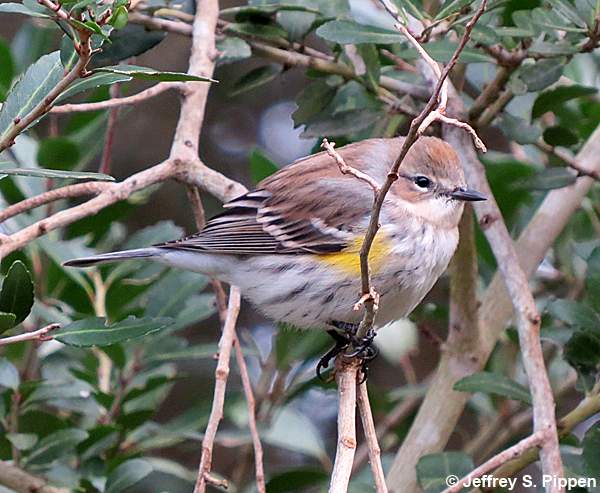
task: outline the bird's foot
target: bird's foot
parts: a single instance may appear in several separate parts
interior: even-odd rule
[[[359,358],[361,362],[360,370],[362,375],[359,383],[366,381],[368,373],[368,363],[378,355],[378,351],[373,342],[376,333],[374,329],[369,330],[366,336],[360,338],[356,337],[356,332],[358,328],[358,324],[353,324],[342,322],[331,322],[336,327],[345,331],[341,333],[335,330],[327,331],[335,341],[335,345],[320,359],[317,365],[316,372],[319,379],[325,381],[322,374],[322,370],[328,368],[330,361],[350,347],[355,348],[352,352],[346,355],[349,358]]]

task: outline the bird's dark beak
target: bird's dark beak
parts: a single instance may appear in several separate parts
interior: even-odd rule
[[[488,200],[486,196],[479,192],[474,190],[463,188],[458,188],[450,193],[450,197],[457,200],[466,201],[481,201]]]

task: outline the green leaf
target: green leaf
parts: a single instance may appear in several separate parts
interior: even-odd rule
[[[114,177],[105,174],[92,172],[69,171],[63,170],[56,170],[36,168],[3,168],[1,165],[5,163],[0,163],[0,173],[7,175],[12,175],[33,177],[40,178],[65,179],[85,180],[104,181],[115,181]]]
[[[498,395],[510,399],[517,400],[531,405],[531,397],[527,388],[507,377],[501,374],[489,372],[479,372],[463,378],[454,384],[453,389],[457,391],[474,393],[479,392]]]
[[[278,166],[271,160],[259,149],[253,149],[250,154],[249,159],[249,164],[251,179],[255,185],[264,179],[278,171]]]
[[[586,471],[591,479],[600,477],[600,462],[598,459],[600,456],[600,423],[597,422],[586,431],[582,444],[583,448],[583,457],[586,467]]]
[[[70,428],[53,432],[39,441],[35,448],[26,459],[26,464],[46,464],[52,462],[58,458],[63,457],[68,453],[75,449],[78,444],[82,442],[88,437],[88,433],[83,430],[74,428]]]
[[[552,146],[560,146],[569,147],[575,145],[579,142],[579,138],[576,133],[569,129],[565,127],[561,126],[554,126],[545,129],[543,135],[544,141]]]
[[[118,6],[112,15],[109,19],[108,23],[116,29],[123,29],[128,23],[128,12],[126,6]]]
[[[554,317],[575,328],[595,330],[600,334],[600,315],[588,306],[581,303],[570,300],[562,299],[558,299],[549,303],[546,310]]]
[[[60,59],[59,50],[43,56],[31,65],[10,91],[0,111],[0,140],[4,139],[17,118],[21,119],[27,115],[38,105],[63,77],[63,68]]]
[[[281,3],[272,3],[268,4],[260,4],[234,7],[222,9],[219,15],[233,15],[237,17],[239,15],[251,16],[259,14],[273,14],[279,11],[293,11],[306,12],[318,14],[319,10],[307,6]]]
[[[167,327],[172,323],[172,319],[160,318],[137,318],[130,316],[124,320],[107,326],[104,319],[95,317],[77,321],[67,325],[59,329],[53,333],[54,338],[65,344],[78,347],[101,346],[109,345],[140,337],[157,332]]]
[[[600,362],[600,336],[589,331],[580,330],[574,333],[564,347],[564,356],[568,363],[584,375],[589,374],[595,374],[597,366]]]
[[[292,115],[295,128],[308,122],[312,118],[319,114],[331,101],[336,93],[336,89],[323,80],[318,80],[305,87],[298,97],[296,101],[298,108]]]
[[[541,93],[536,99],[532,109],[532,118],[538,118],[548,111],[552,111],[559,107],[567,101],[578,98],[595,94],[599,91],[596,88],[577,85],[571,86],[561,86]]]
[[[429,55],[435,60],[439,62],[445,63],[449,62],[458,45],[456,42],[441,40],[428,43],[423,46]],[[465,48],[461,53],[459,60],[464,63],[490,63],[494,62],[493,58],[486,54],[474,48]],[[420,56],[414,48],[410,47],[399,52],[398,55],[407,60],[411,60],[420,58]]]
[[[93,73],[107,73],[123,75],[131,77],[135,79],[154,81],[193,81],[216,82],[218,81],[208,77],[193,75],[181,72],[176,72],[162,71],[145,67],[130,65],[118,65],[116,66],[102,67],[94,69]]]
[[[273,41],[279,41],[287,39],[287,33],[285,30],[278,26],[270,24],[257,24],[248,22],[246,23],[232,23],[227,25],[225,29],[225,33],[230,33],[235,34]]]
[[[15,69],[10,48],[8,44],[2,39],[0,39],[0,101],[4,101],[7,93],[11,85],[13,77],[14,77]]]
[[[7,433],[6,437],[15,448],[21,451],[29,450],[36,444],[38,440],[38,436],[34,434],[14,433]]]
[[[452,14],[457,13],[465,6],[471,3],[471,0],[447,0],[442,6],[440,10],[435,17],[435,20],[443,19],[447,17]]]
[[[17,260],[10,267],[6,277],[3,282],[0,294],[0,311],[2,312],[15,314],[16,318],[15,321],[17,324],[22,322],[29,314],[33,305],[34,297],[34,285],[30,274],[23,262]]]
[[[523,145],[536,143],[542,135],[542,131],[539,126],[529,124],[525,119],[513,116],[508,113],[504,113],[501,118],[499,124],[500,127],[508,139],[513,140],[518,143]]]
[[[302,453],[320,459],[326,457],[325,449],[319,432],[307,416],[301,414],[289,408],[283,408],[277,415],[269,427],[261,434],[261,438],[267,443],[271,445]]]
[[[600,312],[600,247],[596,247],[592,252],[588,260],[586,277],[585,281],[586,293],[586,299],[589,300],[589,304],[598,312]]]
[[[367,43],[386,44],[401,43],[405,41],[403,35],[397,32],[368,25],[363,25],[352,21],[340,20],[333,20],[322,25],[316,30],[316,34],[328,41],[343,44],[356,44]]]
[[[37,159],[38,165],[47,168],[51,168],[63,170],[69,170],[74,168],[79,161],[80,157],[79,147],[71,139],[64,137],[50,137],[41,141],[38,148]]]
[[[1,334],[13,328],[16,324],[16,314],[10,313],[0,312],[0,334]]]
[[[547,0],[551,6],[553,11],[557,13],[562,17],[569,23],[574,24],[583,28],[587,27],[586,22],[579,14],[572,4],[566,0]]]
[[[282,69],[281,65],[269,64],[271,65],[262,66],[252,70],[240,78],[233,86],[229,94],[232,97],[237,96],[261,86],[273,80],[281,73]]]
[[[328,482],[328,475],[322,469],[305,467],[286,471],[275,475],[267,482],[266,489],[268,493],[295,493],[299,491],[306,491],[311,490],[320,485],[325,486]]]
[[[355,110],[339,113],[334,116],[322,113],[307,124],[302,134],[302,137],[319,137],[326,135],[331,137],[340,136],[344,136],[358,132],[367,128],[381,118],[381,114],[379,111],[366,109]]]
[[[425,491],[425,493],[438,493],[444,490],[448,487],[446,480],[451,475],[460,478],[465,476],[475,468],[472,459],[466,454],[462,452],[452,451],[423,456],[419,460],[416,467],[417,477],[420,485]],[[460,491],[468,491],[468,489],[464,489]]]
[[[371,90],[376,91],[377,90],[380,76],[381,66],[379,58],[379,52],[374,44],[361,44],[357,46],[358,52],[366,66],[366,74],[362,75],[362,76],[368,83]]]
[[[565,62],[561,57],[557,59],[541,60],[529,65],[523,65],[517,72],[517,77],[527,85],[527,89],[531,92],[536,92],[545,88],[558,81],[564,70]]]
[[[162,31],[148,31],[142,26],[129,23],[124,29],[117,30],[111,33],[111,44],[103,46],[101,52],[94,55],[90,64],[90,69],[116,64],[131,57],[137,56],[145,52],[159,44],[165,38],[166,33]]]
[[[18,389],[20,382],[19,372],[15,366],[6,358],[0,356],[0,387],[5,387],[14,390]]]
[[[109,474],[106,482],[105,493],[118,493],[123,491],[137,483],[150,474],[153,470],[152,466],[147,461],[140,459],[133,459],[122,463]]]
[[[69,86],[67,90],[63,92],[57,100],[58,102],[63,101],[81,92],[100,87],[112,85],[116,83],[132,81],[132,77],[128,75],[112,73],[95,73],[85,78],[78,80]]]
[[[12,13],[21,14],[33,17],[47,18],[50,19],[51,17],[50,15],[31,9],[20,3],[5,3],[0,5],[0,13]]]
[[[530,178],[521,181],[515,185],[524,190],[538,190],[543,191],[561,188],[572,185],[577,180],[575,173],[570,169],[562,167],[553,167],[549,168],[545,168]]]
[[[252,54],[250,46],[247,42],[239,38],[226,37],[226,38],[217,41],[216,47],[219,53],[219,57],[217,61],[219,65],[230,63],[249,58]]]
[[[568,41],[552,43],[536,40],[529,49],[530,53],[535,56],[554,57],[568,56],[573,55],[579,52],[579,47],[573,45],[567,42]],[[539,63],[535,64],[539,66]]]

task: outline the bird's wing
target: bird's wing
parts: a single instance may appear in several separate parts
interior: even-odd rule
[[[328,167],[319,171],[321,159],[314,159],[285,168],[260,184],[260,188],[230,201],[224,206],[226,210],[209,221],[203,230],[196,234],[179,240],[158,245],[163,248],[206,251],[216,253],[245,255],[313,253],[317,254],[332,253],[343,250],[354,237],[359,226],[363,226],[364,219],[368,217],[372,202],[372,191],[358,180],[341,175],[335,164],[326,163]]]

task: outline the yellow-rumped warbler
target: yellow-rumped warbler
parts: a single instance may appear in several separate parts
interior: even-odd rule
[[[242,294],[270,318],[304,328],[342,329],[360,321],[361,313],[352,309],[361,290],[359,254],[372,209],[373,191],[367,184],[353,176],[342,174],[332,158],[324,152],[300,160],[262,181],[256,189],[225,204],[225,211],[210,220],[199,233],[182,239],[135,250],[116,252],[68,261],[65,265],[82,267],[105,262],[145,258],[183,269],[199,272],[240,287]],[[411,147],[400,169],[400,176],[386,197],[380,216],[381,228],[377,234],[369,255],[373,286],[381,296],[375,324],[379,327],[408,315],[423,298],[446,268],[458,244],[458,225],[463,209],[463,201],[485,200],[484,196],[467,188],[457,154],[447,143],[435,137],[422,137]],[[389,139],[371,139],[348,145],[338,150],[348,165],[364,172],[382,184],[400,151],[403,137]]]

